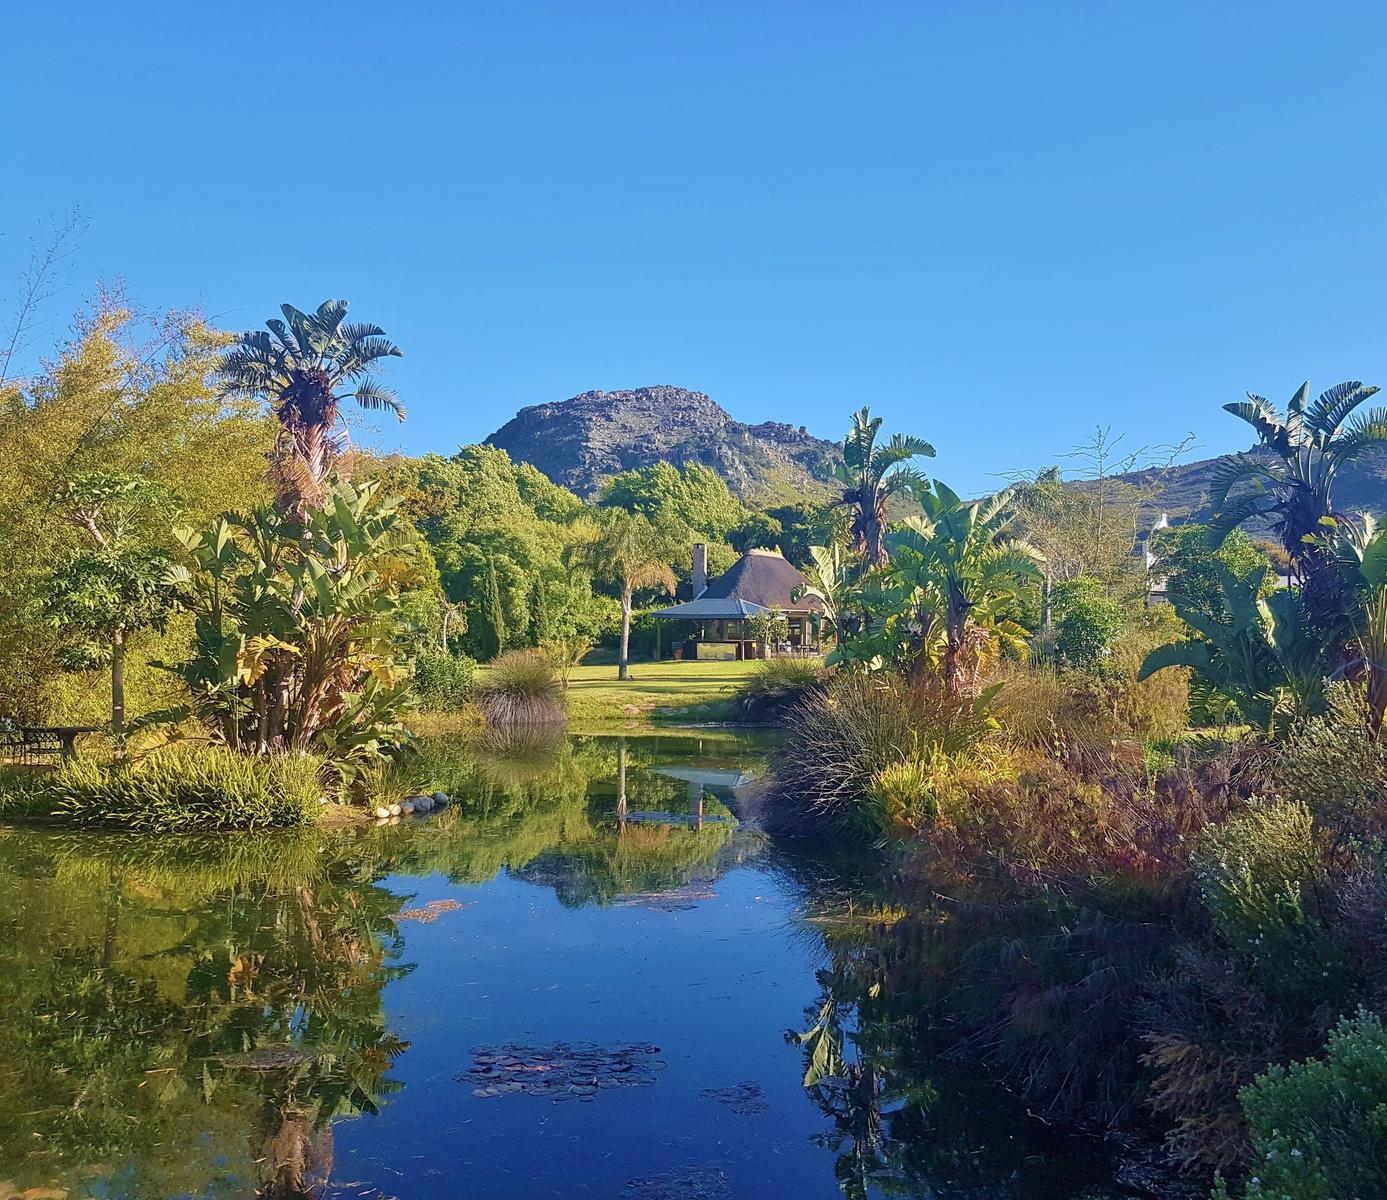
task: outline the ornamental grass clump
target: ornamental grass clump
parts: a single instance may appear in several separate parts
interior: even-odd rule
[[[476,688],[476,701],[489,725],[495,727],[556,724],[565,721],[562,682],[551,661],[544,655],[530,651],[509,651],[496,659]]]
[[[244,830],[306,826],[317,820],[322,792],[323,762],[315,756],[280,753],[252,756],[217,747],[172,747],[155,753],[137,763],[106,765],[90,762],[66,762],[50,772],[33,774],[23,782],[29,815],[64,825],[155,833]]]
[[[986,711],[987,697],[976,701],[951,698],[935,685],[911,683],[897,675],[839,675],[826,687],[811,690],[786,718],[787,738],[773,759],[775,785],[765,817],[773,833],[805,836],[832,834],[873,837],[901,832],[900,816],[907,826],[917,827],[927,819],[941,769],[955,771],[977,762],[978,749],[995,728]],[[896,804],[925,775],[927,795],[917,792],[908,803]]]
[[[737,699],[743,715],[757,721],[774,721],[780,719],[795,705],[803,701],[811,690],[821,687],[825,682],[825,671],[820,662],[811,659],[773,658],[760,661],[738,690]]]

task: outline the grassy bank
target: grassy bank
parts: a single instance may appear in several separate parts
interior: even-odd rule
[[[736,715],[730,703],[735,690],[757,666],[754,661],[727,662],[663,661],[630,664],[630,680],[618,681],[616,665],[582,666],[572,669],[566,700],[570,723],[576,726],[619,725],[659,721],[675,723],[733,719]]]

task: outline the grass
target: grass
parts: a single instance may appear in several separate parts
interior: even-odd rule
[[[678,661],[632,662],[629,681],[618,681],[616,665],[578,666],[571,671],[567,702],[570,723],[575,726],[622,725],[651,722],[690,723],[738,719],[733,697],[736,689],[752,675],[758,664],[753,660],[724,662]]]

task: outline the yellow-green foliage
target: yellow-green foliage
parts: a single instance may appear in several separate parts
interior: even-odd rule
[[[1334,914],[1322,912],[1322,898],[1329,894],[1328,866],[1309,806],[1298,800],[1271,800],[1252,803],[1245,812],[1207,830],[1194,857],[1194,874],[1199,893],[1218,933],[1269,993],[1289,999],[1331,998],[1342,985],[1341,953],[1329,929]]]
[[[1346,683],[1330,687],[1328,714],[1309,720],[1290,737],[1284,751],[1275,759],[1274,780],[1279,791],[1305,802],[1318,819],[1358,832],[1383,820],[1383,799],[1387,794],[1387,738],[1370,733],[1368,709],[1361,692]]]
[[[901,836],[916,834],[935,821],[950,826],[968,809],[971,797],[978,789],[998,784],[1014,777],[1015,769],[1011,758],[1002,746],[984,744],[950,754],[937,745],[926,746],[920,753],[906,761],[891,764],[878,771],[872,782],[867,801],[880,828]]]
[[[211,375],[221,337],[185,314],[172,313],[155,328],[141,328],[130,312],[114,302],[80,318],[77,332],[38,377],[0,388],[0,577],[0,715],[84,724],[100,711],[90,693],[101,691],[99,676],[62,677],[57,671],[55,632],[33,617],[49,574],[76,550],[82,535],[64,520],[58,500],[68,480],[84,472],[138,475],[166,488],[187,522],[199,525],[225,509],[247,507],[268,497],[264,465],[273,441],[273,427],[257,404],[224,399]],[[132,712],[160,701],[160,687],[149,661],[176,658],[187,627],[173,626],[165,638],[144,637],[131,648],[128,665]]]
[[[308,825],[317,819],[322,791],[322,761],[313,756],[284,754],[251,756],[216,747],[179,747],[162,750],[135,764],[107,765],[90,762],[69,761],[46,773],[32,772],[7,779],[8,808],[18,813],[64,825],[158,833],[225,830],[244,830]]]

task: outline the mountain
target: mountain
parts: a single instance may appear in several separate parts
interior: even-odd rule
[[[840,458],[840,447],[788,424],[771,421],[751,426],[737,421],[705,394],[667,385],[608,392],[590,391],[566,400],[526,407],[485,441],[506,450],[513,460],[530,463],[552,480],[590,498],[612,474],[661,462],[699,462],[718,470],[734,493],[749,504],[765,506],[827,496],[832,465]]]
[[[1163,512],[1173,521],[1207,521],[1211,514],[1209,493],[1216,468],[1228,455],[1163,468],[1137,471],[1114,477],[1147,491],[1150,497],[1145,507],[1153,518]],[[1333,494],[1336,507],[1348,512],[1370,512],[1380,515],[1387,511],[1387,451],[1378,450],[1368,455],[1361,462],[1342,468],[1335,481]],[[1092,486],[1091,481],[1076,482],[1075,487]],[[1250,532],[1264,533],[1265,529],[1251,527]]]

